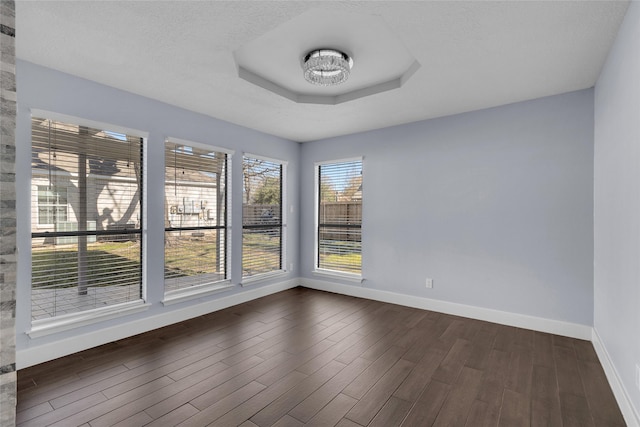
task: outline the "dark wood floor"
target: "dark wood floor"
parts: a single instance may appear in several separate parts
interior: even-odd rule
[[[383,426],[575,426],[612,427],[625,425],[593,348],[589,342],[367,300],[298,288],[23,370],[18,372],[18,425],[23,426],[225,426]]]

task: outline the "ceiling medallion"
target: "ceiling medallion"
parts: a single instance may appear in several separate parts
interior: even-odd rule
[[[329,86],[341,84],[348,79],[353,63],[353,59],[343,52],[333,49],[323,48],[314,50],[308,53],[304,58],[303,64],[304,78],[309,82],[316,85],[325,86]]]

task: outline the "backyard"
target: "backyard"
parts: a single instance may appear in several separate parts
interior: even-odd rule
[[[138,241],[126,241],[122,242],[96,242],[87,244],[87,285],[92,286],[105,286],[138,283],[140,276],[140,246]],[[78,270],[78,258],[77,245],[58,245],[52,246],[33,247],[33,273],[32,288],[64,288],[77,286]],[[216,261],[217,252],[215,239],[197,239],[190,236],[180,238],[167,245],[165,253],[165,277],[179,277],[218,272]],[[274,270],[273,266],[279,266],[279,253],[280,237],[267,235],[260,233],[245,233],[243,237],[243,251],[252,255],[244,260],[243,271],[246,276]],[[321,244],[320,265],[354,265],[350,272],[359,273],[360,257],[359,243],[351,242],[337,250],[335,244]],[[321,248],[333,248],[326,251]],[[194,258],[200,262],[194,263]]]

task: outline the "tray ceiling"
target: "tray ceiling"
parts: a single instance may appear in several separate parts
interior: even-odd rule
[[[628,1],[469,1],[392,1],[358,2],[180,1],[158,2],[114,1],[21,1],[16,3],[16,54],[18,58],[281,137],[303,142],[464,112],[593,87],[628,6]],[[381,82],[373,58],[380,56],[381,68],[386,68],[384,42],[391,40],[398,44],[393,54],[403,51],[418,64],[400,87],[332,105],[301,104],[241,78],[242,48],[252,47],[276,33],[278,38],[261,60],[278,60],[266,67],[291,80],[277,83],[287,89],[316,96],[336,96],[334,87],[323,93],[312,87],[304,90],[299,52],[331,42],[354,56],[355,64],[347,89],[356,90],[363,81]],[[298,23],[315,16],[327,23],[306,30]],[[377,30],[386,36],[382,41],[370,35]],[[312,46],[315,37],[319,45]],[[368,58],[359,64],[358,58]]]

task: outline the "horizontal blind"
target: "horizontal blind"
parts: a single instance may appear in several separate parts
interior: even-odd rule
[[[282,177],[283,165],[277,162],[253,158],[244,156],[243,161],[243,250],[242,262],[243,278],[282,269],[282,234],[283,229],[282,214]]]
[[[165,147],[165,292],[177,291],[195,286],[213,283],[227,278],[227,233],[226,228],[227,206],[227,154],[208,149],[167,141]]]
[[[362,161],[350,161],[341,163],[321,164],[318,169],[319,177],[318,231],[318,255],[317,268],[350,273],[361,273],[361,265],[362,241],[361,236],[362,214]]]
[[[31,190],[32,256],[32,319],[43,319],[141,299],[142,272],[141,268],[142,190],[143,172],[142,168],[143,142],[141,138],[111,131],[38,118],[32,118],[32,175]]]

